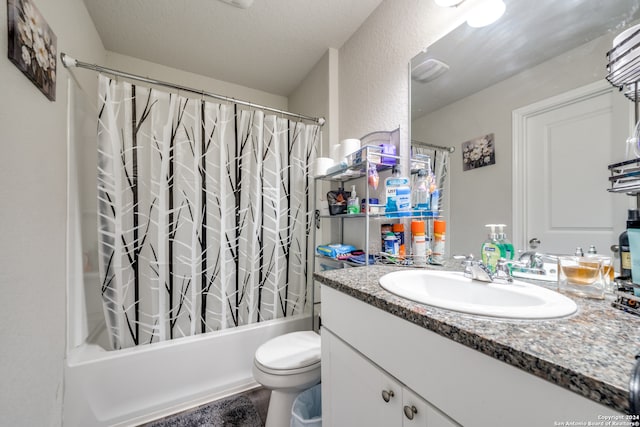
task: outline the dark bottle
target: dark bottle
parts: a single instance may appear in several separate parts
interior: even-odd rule
[[[628,236],[626,229],[619,237],[620,261],[620,278],[625,279],[631,279],[631,259]],[[640,222],[640,211],[631,209],[628,211],[627,228],[637,227]]]
[[[619,239],[620,263],[620,278],[624,280],[630,279],[631,275],[631,261],[629,245],[628,235],[626,230],[620,234]]]

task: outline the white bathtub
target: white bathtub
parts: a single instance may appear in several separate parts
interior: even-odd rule
[[[86,343],[70,351],[65,364],[65,387],[63,411],[63,426],[88,426],[135,425],[222,397],[257,386],[252,377],[253,356],[257,347],[272,337],[298,330],[311,329],[310,316],[297,316],[233,329],[116,351],[108,351],[94,342],[105,341],[107,336],[98,334],[93,343]]]

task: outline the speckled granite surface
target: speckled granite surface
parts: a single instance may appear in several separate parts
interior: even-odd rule
[[[403,268],[390,266],[371,266],[318,272],[313,276],[321,283],[422,327],[507,363],[622,412],[628,412],[628,385],[636,354],[640,351],[640,318],[613,308],[608,300],[603,301],[574,298],[578,306],[577,313],[567,318],[539,321],[494,319],[450,311],[410,301],[387,292],[378,283],[378,279],[385,274]],[[535,283],[554,289],[554,284]]]

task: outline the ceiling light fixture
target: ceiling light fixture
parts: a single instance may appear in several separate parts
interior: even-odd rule
[[[457,6],[463,2],[465,0],[434,0],[436,4],[437,5],[441,7],[453,7]]]
[[[411,71],[412,79],[422,83],[430,82],[430,81],[434,80],[444,73],[449,70],[449,66],[445,63],[439,60],[432,58],[427,58],[427,59],[413,67]]]
[[[506,9],[506,6],[503,0],[486,0],[470,11],[467,20],[467,24],[472,27],[478,28],[490,25],[499,19],[504,13]]]
[[[221,1],[239,8],[246,9],[250,7],[253,3],[254,0],[219,0]]]

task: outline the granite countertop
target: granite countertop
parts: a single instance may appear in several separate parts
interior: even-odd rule
[[[385,290],[378,283],[378,279],[386,273],[404,269],[400,266],[372,266],[333,270],[315,273],[314,278],[321,283],[358,299],[387,312],[570,390],[621,412],[628,412],[629,380],[635,361],[635,356],[640,350],[640,317],[612,308],[610,300],[592,300],[574,297],[578,307],[577,313],[567,318],[546,320],[520,320],[498,319],[465,314],[418,303],[396,296]],[[535,282],[542,286],[555,288],[554,284]]]

